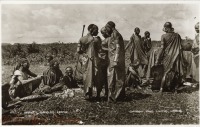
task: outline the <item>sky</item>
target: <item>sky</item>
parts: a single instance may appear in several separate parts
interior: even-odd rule
[[[109,21],[114,21],[116,25],[116,29],[120,32],[125,40],[129,40],[131,36],[134,32],[134,27],[139,27],[141,31],[140,33],[142,37],[145,31],[150,31],[152,40],[160,40],[162,34],[165,34],[162,30],[164,23],[168,21],[171,22],[176,32],[180,34],[182,38],[188,37],[194,40],[195,34],[194,25],[198,22],[200,5],[196,4],[2,4],[1,18],[2,28],[1,34],[3,43],[31,43],[34,41],[37,43],[45,43],[58,42],[58,41],[66,43],[73,42],[78,42],[81,36],[83,25],[86,25],[84,35],[88,34],[87,33],[87,29],[88,25],[92,23],[97,25],[101,29]],[[99,31],[99,36],[103,38]]]

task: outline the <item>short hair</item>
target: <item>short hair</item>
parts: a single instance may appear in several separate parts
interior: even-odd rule
[[[172,23],[170,22],[166,22],[164,25],[165,28],[173,28],[172,25]]]
[[[90,24],[88,27],[88,31],[92,32],[96,29],[98,29],[98,26],[94,24]]]
[[[90,29],[98,28],[95,24],[90,24],[88,27],[88,31],[92,30]]]
[[[149,31],[145,31],[144,35],[145,33],[145,35],[148,34],[150,35],[150,32]]]
[[[134,30],[136,33],[136,30],[140,30],[137,26]]]
[[[107,24],[112,28],[115,28],[116,25],[115,24],[113,21],[109,21]]]

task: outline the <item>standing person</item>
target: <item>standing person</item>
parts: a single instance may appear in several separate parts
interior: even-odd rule
[[[96,77],[97,79],[97,85],[96,83],[97,89],[97,100],[101,99],[100,98],[100,94],[104,86],[105,92],[104,98],[105,97],[107,100],[108,96],[108,85],[107,74],[107,70],[109,62],[108,55],[108,47],[107,38],[112,34],[108,34],[105,27],[104,26],[101,30],[101,33],[104,38],[106,38],[102,41],[101,46],[101,48],[99,48],[98,55],[99,58],[97,64],[98,69]]]
[[[101,41],[99,37],[94,37],[98,35],[98,27],[94,24],[90,24],[88,27],[88,34],[85,36],[81,37],[78,44],[77,51],[80,55],[80,57],[83,69],[83,79],[84,91],[86,99],[91,99],[92,95],[92,91],[93,87],[95,84],[95,71],[97,70],[97,66],[96,64],[98,57],[98,52],[99,44],[101,44]]]
[[[181,62],[182,53],[180,49],[181,49],[181,36],[177,33],[174,32],[174,28],[172,26],[171,22],[166,22],[164,25],[163,31],[166,32],[166,33],[161,36],[161,49],[158,54],[157,60],[156,60],[155,64],[159,64],[157,63],[163,64],[164,70],[163,78],[162,79],[161,83],[160,92],[164,91],[163,90],[163,88],[167,81],[166,80],[167,75],[173,71],[174,73],[172,74],[179,74],[179,79],[180,81],[180,77],[183,75],[182,60]],[[178,86],[172,86],[175,88]],[[177,83],[176,85],[178,85]]]
[[[115,23],[111,21],[109,21],[106,25],[105,27],[108,32],[109,34],[110,32],[110,38],[109,36],[106,40],[108,45],[108,55],[109,59],[108,74],[108,85],[109,93],[108,102],[111,101],[115,101],[119,99],[122,99],[125,95],[125,54],[123,37],[121,35],[115,28]]]
[[[144,75],[144,70],[143,70],[146,65],[148,64],[148,60],[147,57],[144,52],[142,48],[142,40],[140,34],[139,36],[140,30],[137,26],[134,31],[136,33],[132,35],[129,42],[126,46],[125,50],[127,50],[131,44],[130,59],[132,64],[136,59],[140,60],[141,65],[140,66],[138,69],[140,77],[143,77]]]
[[[150,33],[151,32],[147,31],[144,33],[144,37],[142,37],[142,47],[143,51],[147,56],[148,59],[150,55],[149,51],[150,52],[152,46],[151,42]]]
[[[192,47],[192,51],[194,55],[194,61],[196,65],[196,74],[195,79],[198,83],[199,81],[199,21],[195,26],[195,30],[197,34],[195,35],[195,39]]]
[[[144,36],[143,38],[142,36],[142,47],[143,51],[145,54],[147,58],[148,62],[149,65],[149,61],[150,55],[152,51],[151,47],[152,49],[152,47],[150,35],[150,32],[149,31],[145,31]],[[149,76],[147,76],[148,74],[147,73],[148,69],[148,65],[145,65],[143,71],[144,69],[144,76],[147,77]]]

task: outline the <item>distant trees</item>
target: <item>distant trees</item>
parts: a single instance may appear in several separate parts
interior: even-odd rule
[[[35,43],[37,42],[33,42],[33,43],[28,45],[28,49],[27,47],[28,53],[32,54],[30,53],[39,53],[39,46]]]
[[[22,57],[26,57],[32,64],[43,64],[45,60],[45,56],[48,54],[49,54],[53,55],[55,59],[59,60],[61,64],[70,63],[72,63],[76,60],[75,55],[77,44],[78,43],[66,43],[66,44],[62,42],[38,44],[35,42],[34,42],[30,44],[25,44],[15,43],[14,45],[2,43],[2,62],[5,64],[15,64],[18,58]]]

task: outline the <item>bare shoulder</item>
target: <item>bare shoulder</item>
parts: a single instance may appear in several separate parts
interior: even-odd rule
[[[84,43],[82,44],[90,42],[93,40],[93,37],[89,35],[88,35],[81,37],[80,42],[80,43]]]
[[[98,35],[97,37],[94,37],[94,40],[98,42],[102,40],[101,39]]]

